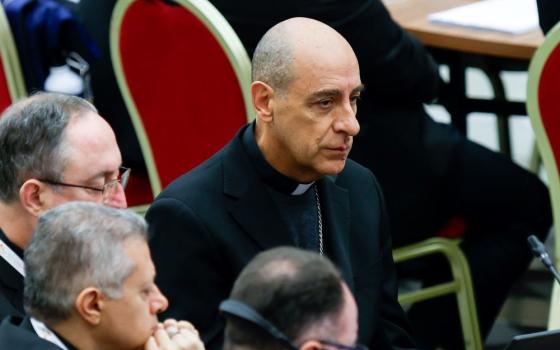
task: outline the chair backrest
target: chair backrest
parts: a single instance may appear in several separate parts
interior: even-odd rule
[[[558,164],[560,165],[560,43],[560,24],[549,32],[544,41],[535,53],[530,64],[528,77],[527,100],[527,109],[536,138],[537,144],[546,170],[553,210],[555,237],[555,249],[557,260],[557,268],[560,255],[560,181]],[[560,290],[555,286],[549,319],[549,327],[555,325],[555,329],[560,326]]]
[[[26,90],[15,45],[8,21],[2,6],[0,6],[0,113],[12,103],[26,96]]]
[[[118,82],[139,139],[149,176],[154,197],[172,180],[201,163],[228,142],[239,128],[253,118],[249,88],[250,84],[250,61],[241,42],[231,27],[219,12],[206,0],[123,0],[116,3],[111,23],[111,55]]]

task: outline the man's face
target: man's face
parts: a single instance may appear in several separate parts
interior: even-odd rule
[[[357,108],[356,103],[362,89],[357,60],[351,50],[333,50],[327,57],[305,52],[298,54],[292,65],[294,79],[284,91],[275,92],[273,103],[273,121],[271,125],[272,134],[279,146],[275,157],[281,157],[283,165],[278,170],[302,182],[308,182],[326,175],[336,174],[343,170],[352,145],[353,138],[359,131],[359,125],[356,116]]]
[[[134,272],[125,280],[121,298],[106,301],[98,333],[103,339],[98,340],[104,349],[142,349],[148,339],[156,329],[158,323],[157,314],[165,310],[168,305],[167,299],[163,296],[154,282],[155,270],[146,241],[131,240],[125,243],[124,248],[127,255],[135,265]]]
[[[120,165],[122,161],[120,152],[113,131],[106,121],[94,112],[88,112],[83,117],[72,117],[64,133],[63,151],[67,161],[67,165],[62,175],[62,182],[75,185],[86,186],[100,189],[108,182],[118,178]],[[56,191],[53,190],[52,202],[48,203],[49,208],[71,200],[80,200],[98,202],[103,202],[102,192],[78,187],[57,186]],[[127,204],[123,189],[119,183],[112,194],[104,204],[119,208],[126,208]]]

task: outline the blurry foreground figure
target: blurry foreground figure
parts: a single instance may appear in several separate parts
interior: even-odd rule
[[[169,320],[163,325],[158,323],[157,314],[165,310],[169,304],[154,282],[155,272],[147,243],[147,226],[143,218],[129,211],[109,208],[94,203],[72,202],[56,207],[40,217],[36,230],[25,252],[25,279],[24,306],[30,317],[22,318],[14,316],[5,319],[0,326],[0,349],[70,349],[91,350],[95,349],[202,350],[203,346],[194,327],[188,323]]]
[[[356,345],[358,330],[358,310],[353,296],[340,274],[329,260],[316,253],[289,247],[281,247],[260,253],[245,267],[236,281],[229,299],[221,303],[220,310],[227,316],[224,350],[254,349],[269,350],[297,349],[308,350],[330,349],[365,350],[364,346]]]

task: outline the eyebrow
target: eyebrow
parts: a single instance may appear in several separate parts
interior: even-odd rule
[[[326,90],[322,90],[312,93],[309,98],[311,101],[323,98],[330,97],[337,97],[341,95],[341,94],[340,90],[334,89],[324,89]],[[352,90],[351,95],[353,95],[357,93],[361,93],[365,88],[365,84],[360,84],[360,85]]]
[[[364,91],[366,87],[365,86],[364,84],[360,84],[359,86],[352,90],[352,94],[360,93]]]

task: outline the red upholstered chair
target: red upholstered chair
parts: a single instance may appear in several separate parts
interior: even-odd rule
[[[139,179],[133,179],[128,188],[127,197],[131,205],[146,204],[174,179],[204,161],[229,141],[240,127],[252,118],[250,91],[250,61],[242,44],[231,27],[218,11],[206,0],[123,0],[116,3],[111,24],[111,54],[118,82],[139,139],[148,172],[150,186]]]
[[[16,50],[9,24],[2,6],[0,6],[0,113],[14,102],[26,96],[26,91]]]
[[[560,154],[560,39],[560,26],[556,25],[548,34],[542,44],[536,52],[531,61],[529,72],[527,95],[527,109],[536,137],[537,144],[546,170],[551,198],[553,211],[555,239],[556,267],[560,268],[558,260],[560,256],[560,178],[559,174]],[[560,329],[560,288],[556,282],[554,286],[549,317],[549,328]]]

